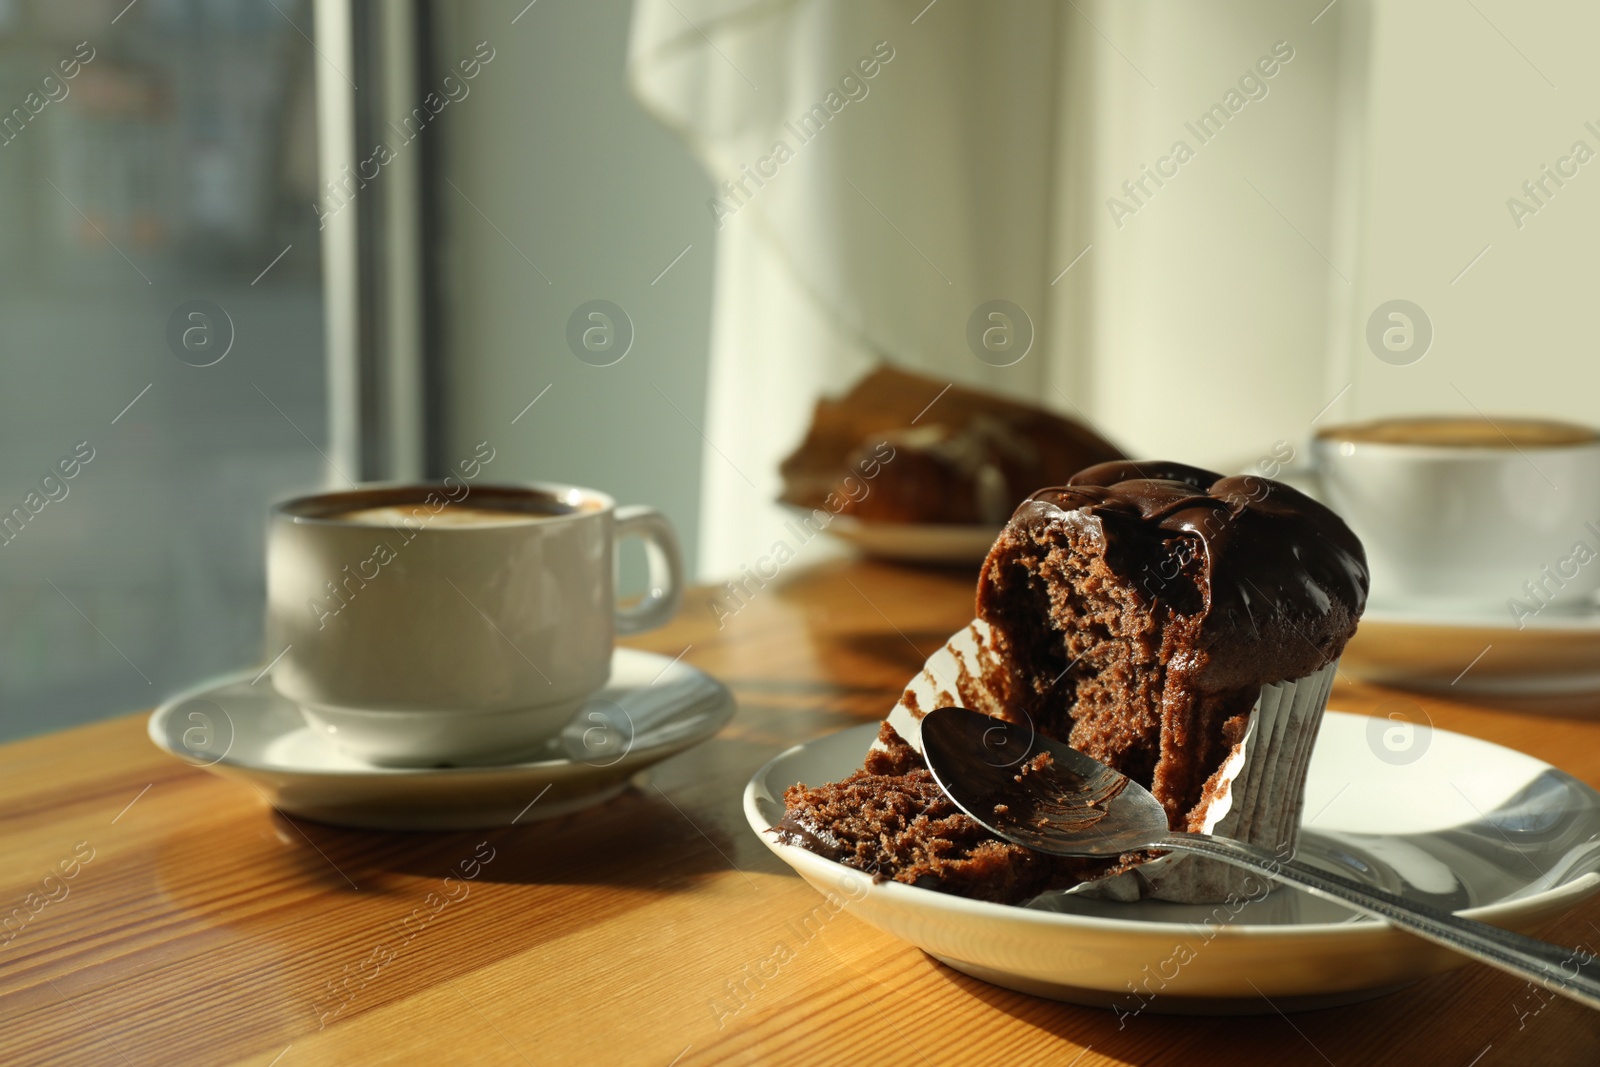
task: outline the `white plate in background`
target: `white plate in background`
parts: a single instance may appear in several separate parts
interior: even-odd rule
[[[981,563],[1001,531],[1001,526],[869,522],[849,515],[837,515],[825,526],[825,532],[856,547],[869,556],[902,562],[956,564]]]

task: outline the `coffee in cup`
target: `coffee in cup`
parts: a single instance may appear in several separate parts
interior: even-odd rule
[[[431,514],[426,504],[396,504],[361,507],[330,516],[343,522],[391,528],[403,527],[419,529],[431,526],[442,528],[477,526],[490,526],[524,522],[531,516],[570,514],[571,509],[529,507],[525,510],[516,510],[505,507],[480,506],[473,502],[440,510],[437,514]]]
[[[603,493],[568,485],[461,485],[451,497],[428,485],[379,486],[300,497],[273,507],[269,528],[267,630],[274,688],[300,706],[309,724],[352,754],[386,766],[510,760],[555,735],[589,695],[606,685],[615,635],[661,626],[675,612],[682,590],[682,563],[674,531],[665,517],[651,507],[618,507]],[[635,606],[616,605],[613,578],[617,541],[632,536],[644,539],[650,564],[650,592]]]
[[[1600,441],[1600,432],[1579,425],[1542,420],[1509,418],[1499,419],[1445,417],[1387,419],[1331,428],[1320,432],[1319,437],[1358,443],[1489,449],[1549,448],[1581,445]]]

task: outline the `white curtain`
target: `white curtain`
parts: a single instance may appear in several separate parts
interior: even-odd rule
[[[1331,191],[1337,124],[1327,120],[1339,71],[1339,13],[1320,18],[1261,0],[1215,5],[965,0],[637,0],[628,73],[638,99],[694,148],[720,190],[706,211],[717,218],[718,259],[704,456],[700,574],[726,576],[771,549],[785,516],[774,507],[778,463],[801,437],[816,395],[840,392],[878,360],[1024,398],[1087,421],[1131,451],[1217,464],[1300,431],[1328,394],[1330,325],[1340,282],[1330,274],[1339,204]],[[1280,39],[1295,41],[1295,58],[1209,153],[1132,218],[1113,219],[1106,202],[1181,135],[1184,119],[1201,113]],[[1035,336],[1026,358],[1004,368],[979,358],[968,343],[968,319],[987,301],[1005,300],[1025,311]],[[1252,191],[1290,201],[1291,223]]]

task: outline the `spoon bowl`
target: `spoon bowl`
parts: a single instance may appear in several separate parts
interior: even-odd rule
[[[1038,851],[1074,856],[1113,857],[1138,850],[1169,830],[1165,809],[1144,786],[1093,758],[1017,724],[957,708],[943,708],[925,716],[920,729],[925,758],[936,781],[953,802],[992,833]]]

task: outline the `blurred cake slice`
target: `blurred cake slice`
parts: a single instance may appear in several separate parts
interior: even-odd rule
[[[843,397],[819,399],[805,440],[781,465],[784,502],[807,508],[825,508],[830,494],[843,503],[835,512],[877,522],[1000,526],[1033,487],[1064,482],[1072,473],[1087,466],[1122,457],[1116,447],[1078,423],[1040,408],[883,365],[863,378]],[[877,470],[865,494],[856,499],[839,491],[846,476],[860,479],[863,468]],[[892,447],[892,458],[885,462],[882,444]]]

